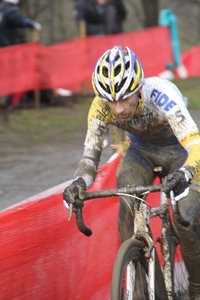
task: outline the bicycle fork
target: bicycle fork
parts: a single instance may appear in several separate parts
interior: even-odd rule
[[[145,257],[149,260],[148,269],[149,282],[148,286],[149,300],[155,300],[155,268],[156,270],[155,261],[155,251],[156,251],[154,242],[150,235],[149,234],[149,229],[147,225],[148,223],[149,225],[149,213],[148,215],[146,204],[140,202],[139,207],[135,208],[134,229],[135,233],[132,238],[135,239],[142,240],[145,242],[146,246],[146,250]]]

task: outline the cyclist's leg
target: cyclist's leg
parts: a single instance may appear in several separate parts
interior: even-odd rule
[[[189,291],[191,300],[200,300],[200,194],[198,191],[194,190],[191,184],[189,195],[185,198],[179,201],[179,206],[180,212],[183,217],[190,222],[190,227],[185,227],[181,225],[175,220],[176,228],[177,228],[181,243],[181,250],[185,264],[189,274]]]
[[[153,170],[155,166],[162,165],[167,173],[172,172],[176,169],[180,168],[183,164],[187,156],[187,153],[183,147],[178,143],[174,144],[176,145],[158,147],[138,138],[132,137],[125,140],[124,146],[124,150],[122,154],[122,160],[118,167],[117,178],[117,183],[118,187],[123,187],[129,185],[145,185],[152,184],[154,178],[154,174]],[[122,197],[120,200],[120,206],[118,222],[118,226],[119,230],[120,238],[122,242],[131,236],[133,232],[132,215],[133,206],[134,206],[133,199],[127,199],[127,203]]]

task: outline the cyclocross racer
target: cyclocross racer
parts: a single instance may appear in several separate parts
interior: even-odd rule
[[[64,198],[67,204],[74,203],[77,194],[81,198],[87,188],[94,182],[102,150],[107,143],[109,124],[124,130],[127,134],[123,147],[122,158],[117,171],[117,184],[119,188],[129,185],[151,185],[155,176],[153,170],[155,166],[162,165],[168,175],[164,178],[163,191],[169,196],[170,189],[174,191],[175,197],[179,202],[179,208],[182,216],[191,223],[187,228],[176,222],[176,226],[180,236],[182,253],[189,275],[189,289],[191,300],[200,300],[200,188],[200,133],[195,123],[187,110],[184,98],[178,88],[172,83],[167,80],[156,77],[144,78],[144,72],[141,62],[132,50],[127,47],[124,51],[121,46],[116,46],[106,52],[98,59],[92,78],[93,88],[96,96],[92,102],[88,117],[88,128],[85,141],[83,156],[78,164],[73,183],[64,190]],[[131,211],[127,204],[120,198],[120,205],[118,223],[118,227],[121,243],[133,235]],[[131,200],[129,204],[133,208],[133,204]]]

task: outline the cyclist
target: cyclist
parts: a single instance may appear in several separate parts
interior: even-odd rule
[[[93,89],[96,95],[91,105],[88,116],[88,128],[84,145],[83,156],[78,165],[73,182],[64,191],[65,204],[75,203],[77,194],[81,198],[87,188],[94,182],[101,153],[106,143],[110,124],[122,129],[126,132],[127,136],[123,145],[122,158],[117,170],[117,184],[119,188],[129,185],[147,185],[152,184],[154,177],[153,168],[158,165],[164,166],[167,175],[164,179],[163,190],[168,196],[173,189],[176,200],[180,200],[179,207],[182,216],[191,223],[187,228],[177,223],[177,229],[180,236],[182,253],[189,275],[189,292],[192,300],[200,299],[200,179],[200,133],[195,123],[187,110],[185,100],[178,88],[170,81],[156,77],[144,78],[144,72],[141,62],[134,52],[127,47],[124,51],[121,46],[116,46],[102,54],[97,63],[92,78]],[[134,206],[130,200],[129,205],[120,198],[120,205],[118,223],[118,227],[121,243],[133,234],[132,218],[130,208]]]

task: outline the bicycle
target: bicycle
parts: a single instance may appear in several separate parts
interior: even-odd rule
[[[164,175],[163,168],[159,166],[154,169],[156,174],[160,179],[160,183],[147,186],[140,186],[126,187],[118,189],[106,190],[92,192],[86,193],[84,200],[78,200],[76,208],[76,222],[79,230],[88,237],[93,232],[85,225],[82,214],[83,201],[100,198],[115,196],[120,196],[126,201],[126,196],[134,198],[134,212],[132,211],[134,226],[134,233],[131,238],[123,242],[118,251],[115,260],[112,275],[110,300],[138,300],[142,299],[157,300],[173,300],[190,299],[184,286],[182,277],[179,283],[175,275],[175,257],[176,249],[179,243],[178,235],[171,219],[169,208],[168,200],[164,192],[161,192],[161,182]],[[154,240],[151,232],[150,223],[150,218],[159,216],[161,220],[161,237]],[[174,198],[172,190],[170,195],[172,211],[178,222],[187,227],[189,224],[181,215],[179,211],[177,202]],[[147,201],[145,201],[145,197],[152,192],[160,192],[160,205],[155,207],[150,207]],[[158,257],[156,246],[157,242],[161,245],[162,265]],[[70,204],[70,209],[69,220],[71,219],[73,211],[73,204]],[[184,278],[185,282],[187,282],[187,278]],[[182,273],[186,273],[184,269]]]

